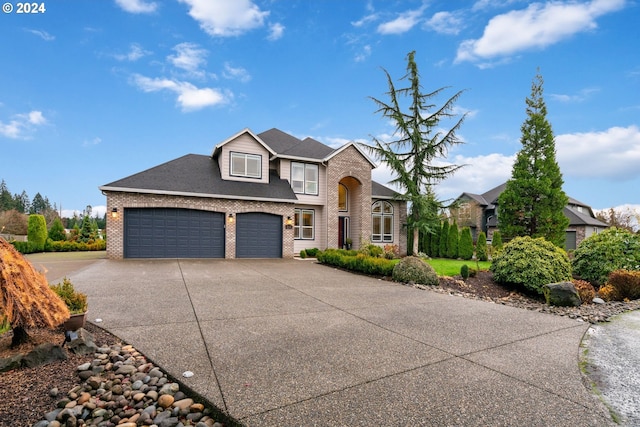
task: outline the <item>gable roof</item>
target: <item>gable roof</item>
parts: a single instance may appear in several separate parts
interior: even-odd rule
[[[570,225],[588,225],[607,228],[609,227],[609,225],[600,220],[589,215],[584,213],[579,212],[573,209],[569,206],[566,206],[563,211],[564,215],[570,220]],[[591,208],[589,208],[590,214],[591,212]]]
[[[241,131],[237,133],[216,145],[213,150],[211,156],[213,157],[217,152],[221,150],[222,146],[226,145],[226,144],[231,142],[238,138],[240,135],[247,134],[249,135],[272,155],[276,155],[276,152],[260,138],[248,128],[246,128]]]
[[[226,180],[221,178],[218,162],[212,160],[210,156],[192,154],[188,154],[179,158],[113,182],[100,187],[101,191],[113,191],[188,196],[284,202],[295,202],[297,198],[287,180],[280,179],[275,171],[270,170],[269,183],[250,182]]]
[[[258,134],[261,140],[270,147],[273,152],[279,157],[317,161],[321,161],[334,150],[330,147],[309,137],[301,140],[278,129],[274,128]]]
[[[333,157],[351,147],[355,148],[367,161],[371,164],[372,168],[376,168],[377,166],[369,157],[363,150],[360,145],[354,142],[350,142],[346,144],[335,150],[322,160],[327,161]]]
[[[392,189],[372,180],[371,183],[371,192],[373,198],[384,199],[396,199],[400,194]]]

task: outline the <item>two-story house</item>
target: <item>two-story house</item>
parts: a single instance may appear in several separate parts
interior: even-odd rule
[[[506,182],[481,194],[465,192],[459,196],[454,204],[456,208],[451,210],[452,215],[456,220],[459,226],[470,226],[474,239],[480,231],[485,231],[488,240],[492,239],[493,232],[498,229],[499,211],[498,198],[505,188]],[[567,250],[574,249],[586,238],[607,228],[607,224],[597,219],[591,207],[569,196],[569,201],[563,212],[570,222],[565,234],[565,246]]]
[[[401,254],[406,254],[406,202],[396,200],[394,191],[371,180],[371,170],[377,166],[356,143],[348,143],[336,150],[309,137],[301,140],[275,128],[258,134],[246,129],[215,145],[211,155],[190,154],[99,187],[107,199],[107,254],[112,258],[289,258],[306,248],[344,247],[350,241],[356,250],[364,241],[379,245],[398,245]]]

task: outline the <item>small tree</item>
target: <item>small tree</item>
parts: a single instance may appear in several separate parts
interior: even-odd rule
[[[443,258],[447,258],[448,243],[449,229],[449,224],[447,220],[442,222],[442,227],[440,232],[439,247],[439,257]]]
[[[455,222],[449,227],[449,231],[447,249],[447,258],[456,259],[458,258],[459,234],[457,223]]]
[[[439,256],[440,233],[441,229],[441,225],[434,227],[434,228],[430,243],[430,256],[436,258]]]
[[[28,241],[35,245],[36,249],[40,251],[44,250],[45,243],[48,235],[46,221],[43,215],[37,214],[33,214],[29,216],[28,225],[28,230],[27,235]]]
[[[64,227],[60,218],[56,218],[53,222],[49,230],[48,234],[50,239],[54,241],[62,241],[66,240],[66,233]]]
[[[459,242],[458,254],[461,259],[467,260],[471,260],[473,257],[473,239],[471,233],[470,227],[464,227],[461,231]]]
[[[502,237],[500,231],[496,230],[495,230],[492,237],[492,241],[491,245],[494,251],[494,253],[499,252],[503,249],[503,244]]]
[[[96,239],[98,232],[97,225],[94,220],[93,220],[87,215],[85,215],[82,222],[82,227],[81,227],[78,240],[82,242],[90,242]]]
[[[488,261],[488,251],[485,232],[481,231],[478,236],[476,246],[476,259],[479,261]]]
[[[0,311],[8,321],[13,330],[12,347],[17,346],[27,341],[29,338],[26,328],[35,327],[55,328],[71,316],[66,305],[50,288],[44,275],[34,269],[27,259],[10,244],[0,237]]]

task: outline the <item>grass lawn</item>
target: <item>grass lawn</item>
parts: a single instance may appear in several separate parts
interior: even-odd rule
[[[439,276],[455,276],[460,274],[460,269],[462,265],[467,264],[470,269],[476,269],[476,260],[458,260],[438,258],[434,258],[425,261],[431,265]],[[478,263],[480,270],[488,270],[491,264],[489,261],[482,261]]]

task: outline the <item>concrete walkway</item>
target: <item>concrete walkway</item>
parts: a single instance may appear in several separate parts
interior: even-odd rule
[[[103,259],[69,275],[76,287],[89,295],[89,319],[102,318],[100,325],[129,343],[178,379],[185,370],[196,374],[182,381],[231,416],[250,426],[370,426],[374,425],[413,426],[537,426],[561,425],[604,426],[613,424],[605,407],[584,387],[578,365],[580,341],[589,325],[560,317],[421,290],[345,272],[308,261],[290,260],[135,260],[115,261]]]

